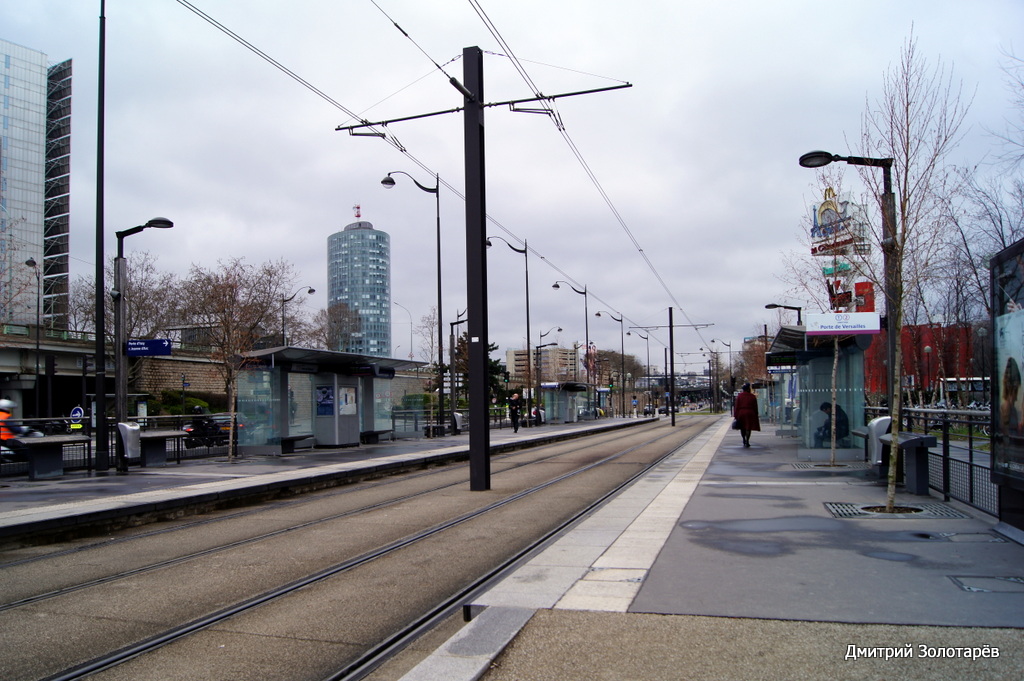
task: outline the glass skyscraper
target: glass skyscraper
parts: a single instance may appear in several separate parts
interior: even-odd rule
[[[328,313],[340,314],[337,304],[341,303],[348,307],[348,319],[358,319],[358,324],[341,321],[342,326],[351,326],[339,334],[339,347],[331,349],[372,356],[389,357],[391,352],[390,236],[386,233],[375,229],[369,221],[357,221],[328,237]]]
[[[69,261],[69,196],[71,116],[71,60],[48,66],[46,54],[0,39],[0,209],[0,323],[35,324],[38,303],[43,325],[66,328]]]

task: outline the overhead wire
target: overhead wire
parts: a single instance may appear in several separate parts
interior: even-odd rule
[[[620,226],[664,291],[675,304],[689,324],[693,326],[692,321],[669,287],[643,248],[593,170],[568,132],[560,115],[553,105],[547,105],[552,119],[562,137]],[[545,102],[543,94],[483,8],[478,0],[467,0],[494,38],[506,53],[506,56],[534,95]],[[702,342],[704,340],[698,329],[694,328]]]
[[[523,66],[482,10],[477,5],[478,13],[507,53],[503,56],[510,59],[518,72],[547,110],[591,180],[646,261],[663,287],[668,290],[664,281],[656,271],[637,241],[629,231],[622,217],[573,142],[564,130],[558,113],[541,93]],[[249,41],[187,0],[175,0],[182,6],[314,94],[356,121],[367,122],[362,115],[345,106]],[[412,154],[391,132],[378,130],[376,126],[369,126],[369,130],[407,157],[411,162],[425,172],[436,177],[439,183],[454,195],[464,201],[466,196],[446,180],[442,178],[427,164]],[[487,221],[528,249],[533,254],[572,284],[584,287],[569,274],[490,215],[486,215]],[[371,0],[374,6],[411,42],[425,55],[435,68],[452,81],[452,76],[415,41],[412,37],[377,4],[376,0]],[[588,294],[608,308],[613,306],[588,290]],[[459,57],[452,57],[445,65],[455,62]],[[380,101],[385,101],[398,93],[394,93]],[[417,79],[414,83],[424,79],[427,74]]]

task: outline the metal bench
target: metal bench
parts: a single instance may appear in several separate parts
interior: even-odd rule
[[[289,435],[280,437],[281,451],[282,454],[290,454],[295,452],[296,448],[296,444],[300,441],[312,438],[313,436],[309,434],[304,434],[300,435]]]
[[[385,430],[365,431],[360,434],[360,440],[362,444],[375,444],[379,443],[381,435],[388,435],[392,433],[392,429]]]
[[[165,466],[167,461],[167,440],[173,440],[175,444],[175,451],[180,462],[180,449],[183,438],[188,434],[181,430],[153,430],[151,431],[141,431],[139,435],[140,439],[140,455],[142,467],[153,466]]]
[[[64,449],[65,445],[72,445],[85,444],[88,449],[88,457],[91,461],[91,437],[83,435],[53,435],[55,436],[34,437],[18,439],[28,459],[29,480],[53,479],[63,475]]]
[[[900,432],[899,437],[898,448],[903,457],[905,484],[905,488],[908,493],[918,495],[929,495],[929,448],[937,446],[937,437],[930,435]],[[879,440],[883,445],[882,458],[886,476],[888,473],[888,462],[893,439],[891,432],[879,436]]]

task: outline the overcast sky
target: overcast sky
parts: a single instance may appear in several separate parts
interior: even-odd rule
[[[695,352],[716,337],[738,349],[744,338],[778,322],[765,303],[800,304],[779,280],[783,253],[804,250],[799,235],[809,205],[821,198],[813,172],[797,166],[798,155],[813,149],[853,154],[866,104],[880,96],[883,78],[913,30],[922,57],[948,66],[974,100],[956,161],[976,164],[996,150],[986,129],[1001,129],[1012,112],[1003,68],[1024,23],[1024,3],[1014,0],[701,1],[687,0],[479,0],[490,21],[541,92],[550,95],[628,83],[633,87],[559,100],[556,106],[568,137],[600,185],[600,191],[550,117],[495,107],[486,111],[487,205],[491,233],[530,246],[532,342],[552,326],[564,328],[545,337],[567,346],[584,339],[584,298],[551,284],[567,279],[590,292],[590,335],[600,348],[619,350],[619,325],[596,311],[624,314],[625,327],[665,325],[674,306],[676,323],[713,326],[676,331],[677,352]],[[389,192],[379,182],[388,171],[405,170],[427,185],[440,173],[445,322],[466,308],[464,202],[452,191],[465,188],[461,113],[393,124],[387,128],[408,155],[379,137],[353,137],[334,128],[353,122],[345,112],[275,68],[174,0],[110,0],[106,3],[107,61],[105,205],[108,257],[116,247],[113,233],[161,215],[175,221],[174,231],[150,230],[126,240],[126,249],[151,251],[162,269],[184,274],[193,262],[208,267],[236,255],[254,263],[285,258],[303,271],[301,282],[318,290],[306,303],[310,312],[326,306],[326,240],[355,220],[352,206],[361,205],[362,218],[392,236],[392,298],[410,311],[415,323],[436,303],[434,199],[401,176]],[[192,4],[349,110],[372,122],[457,107],[463,103],[447,76],[463,79],[462,49],[474,45],[484,50],[485,100],[494,103],[533,94],[468,0],[191,0]],[[72,275],[92,274],[95,249],[96,99],[99,0],[0,0],[0,37],[74,63]],[[523,258],[498,242],[489,252],[489,334],[502,350],[525,345]],[[397,357],[409,354],[409,314],[395,305],[392,332]],[[651,364],[661,365],[667,331],[655,330],[650,342]],[[626,336],[625,351],[646,361],[647,344]],[[861,191],[856,173],[847,172],[846,188]]]

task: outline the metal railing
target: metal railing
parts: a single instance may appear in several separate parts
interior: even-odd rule
[[[931,449],[929,459],[929,487],[937,492],[946,500],[952,499],[998,517],[999,499],[999,487],[991,479],[991,413],[987,410],[954,410],[919,408],[903,408],[903,431],[935,435],[938,440],[937,451]],[[867,419],[888,415],[887,409],[866,408]]]

